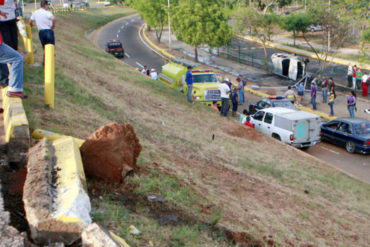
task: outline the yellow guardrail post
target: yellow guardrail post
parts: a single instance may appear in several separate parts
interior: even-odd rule
[[[27,37],[26,42],[27,43],[26,45],[28,53],[28,55],[27,60],[26,60],[28,64],[34,64],[34,54],[32,42],[32,30],[30,25],[28,24],[27,23],[26,28]]]
[[[54,108],[54,101],[55,89],[54,85],[55,77],[54,53],[55,46],[51,44],[47,44],[46,46],[45,44],[45,75],[44,73],[45,79],[44,100],[46,105],[48,105],[52,108]]]

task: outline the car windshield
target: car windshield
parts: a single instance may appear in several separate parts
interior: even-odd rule
[[[360,135],[366,135],[370,134],[370,122],[363,122],[361,123],[357,123],[353,125],[353,127],[355,134]]]
[[[122,44],[118,42],[111,42],[113,43],[109,43],[108,46],[110,48],[121,48],[122,46]]]
[[[215,74],[202,74],[194,75],[193,73],[193,82],[196,83],[201,83],[214,82],[218,82],[217,78]]]
[[[278,107],[291,108],[295,108],[293,104],[289,101],[283,100],[279,100],[281,101],[275,101],[271,102],[273,103],[273,106]]]

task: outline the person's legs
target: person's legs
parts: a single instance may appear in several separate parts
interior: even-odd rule
[[[10,75],[8,91],[9,92],[20,92],[20,94],[23,90],[23,56],[13,49],[7,45],[5,44],[1,44],[0,47],[0,63],[3,63],[10,64],[10,71],[9,69]]]
[[[245,101],[244,89],[240,89],[239,92],[239,100],[240,98],[239,104],[242,105]]]
[[[317,109],[316,106],[316,96],[312,97],[312,98],[311,102],[312,100],[313,109],[316,110]]]
[[[9,22],[9,29],[10,41],[9,43],[5,43],[7,44],[15,50],[17,51],[18,49],[18,29],[16,24],[16,20],[13,20]]]
[[[327,103],[327,92],[326,88],[324,88],[322,89],[323,103]]]
[[[354,77],[352,77],[352,87],[354,91],[356,88],[356,78]]]
[[[225,110],[225,98],[221,98],[221,109],[220,113],[223,117]]]
[[[334,116],[334,112],[333,108],[334,102],[329,102],[330,110],[330,116]]]
[[[192,92],[193,90],[192,89],[193,85],[187,85],[188,89],[187,94],[187,98],[188,102],[193,102],[192,97]]]
[[[361,80],[357,79],[356,82],[356,89],[359,90],[361,89]]]
[[[350,117],[355,117],[354,110],[355,107],[352,105],[348,107]]]
[[[353,79],[352,81],[352,75],[348,75],[347,78],[348,84],[347,85],[350,89],[352,87],[352,83]]]
[[[224,108],[225,112],[224,110],[224,116],[227,117],[230,106],[229,108],[229,99],[227,98],[223,99],[225,100],[225,110]]]

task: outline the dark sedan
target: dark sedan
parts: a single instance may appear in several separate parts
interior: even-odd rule
[[[119,40],[112,40],[108,42],[106,46],[106,52],[107,52],[113,55],[117,58],[123,58],[124,56],[124,50],[122,44]]]
[[[258,101],[259,102],[250,103],[249,106],[249,110],[248,114],[253,114],[257,112],[257,111],[265,108],[276,107],[282,107],[292,109],[296,109],[294,105],[295,104],[292,104],[290,100],[285,99],[285,97],[283,96],[273,96],[269,98],[263,98]]]
[[[336,145],[344,146],[347,152],[352,153],[357,152],[365,154],[370,154],[370,122],[364,119],[358,118],[339,118],[328,122],[321,125],[321,140],[330,142]]]

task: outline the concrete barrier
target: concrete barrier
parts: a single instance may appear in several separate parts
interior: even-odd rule
[[[112,232],[105,229],[104,229],[97,224],[96,223],[92,223],[85,229],[81,236],[82,242],[82,246],[85,247],[103,247],[107,246],[112,247],[130,247],[126,242],[126,241],[118,236]]]
[[[19,98],[14,98],[6,96],[7,88],[3,88],[1,92],[2,100],[2,106],[4,110],[3,116],[4,120],[5,141],[8,143],[8,154],[9,162],[13,162],[17,163],[23,161],[27,155],[28,149],[30,145],[30,138],[29,125],[23,106],[22,100]]]
[[[50,142],[45,139],[30,149],[27,167],[27,175],[24,190],[23,198],[27,220],[29,224],[31,236],[35,243],[40,244],[44,244],[60,242],[69,245],[79,239],[82,232],[91,222],[90,213],[91,208],[90,201],[87,191],[83,167],[79,149],[72,137],[66,137]]]

